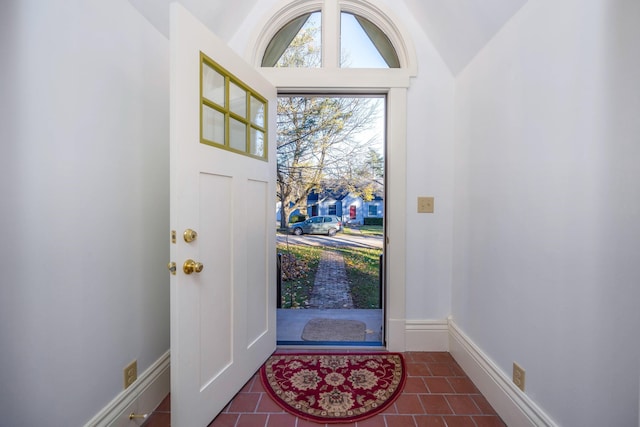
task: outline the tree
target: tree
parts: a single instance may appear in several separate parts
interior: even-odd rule
[[[306,207],[307,196],[314,190],[319,192],[326,188],[328,182],[334,190],[353,190],[352,185],[363,172],[362,159],[366,159],[370,140],[363,138],[363,132],[370,129],[372,121],[379,117],[377,102],[371,102],[376,98],[353,97],[286,96],[278,98],[278,114],[277,181],[278,199],[281,204],[281,227],[285,228],[289,213],[299,208]]]
[[[348,191],[355,182],[360,182],[364,170],[371,170],[372,166],[364,167],[362,163],[373,164],[372,153],[366,153],[371,141],[380,135],[369,136],[372,123],[381,117],[382,98],[346,96],[291,95],[278,97],[277,184],[277,196],[281,206],[281,228],[286,228],[290,212],[300,208],[305,208],[308,195],[313,191],[321,192],[327,185],[336,190],[343,188]],[[319,27],[305,24],[278,61],[277,67],[312,67],[320,65],[320,49],[317,44]]]
[[[346,171],[337,179],[328,180],[323,183],[323,187],[332,189],[335,192],[343,194],[350,193],[353,195],[362,197],[364,201],[370,201],[374,199],[376,195],[382,195],[384,188],[384,158],[378,151],[369,146],[366,150],[366,152],[350,163],[350,169]]]

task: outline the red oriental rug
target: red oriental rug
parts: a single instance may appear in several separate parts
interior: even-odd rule
[[[368,418],[386,409],[401,393],[405,382],[406,371],[402,354],[397,353],[330,353],[276,354],[271,356],[260,370],[260,376],[266,392],[285,410],[301,418],[322,423],[337,423],[354,422]]]

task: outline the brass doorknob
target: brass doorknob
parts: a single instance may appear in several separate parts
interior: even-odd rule
[[[196,273],[200,273],[203,269],[203,264],[195,261],[191,259],[189,259],[184,262],[183,266],[183,270],[185,274],[189,275],[195,272]]]
[[[193,241],[197,238],[198,235],[197,232],[191,229],[186,229],[183,234],[183,239],[184,237],[185,242],[189,243]]]

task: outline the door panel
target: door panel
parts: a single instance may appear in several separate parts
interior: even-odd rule
[[[248,250],[247,264],[246,269],[248,273],[248,288],[249,294],[246,299],[248,316],[247,321],[247,334],[248,340],[247,345],[248,349],[262,336],[267,333],[268,317],[270,309],[266,304],[272,300],[268,298],[269,292],[268,283],[263,280],[268,271],[270,266],[264,262],[267,258],[269,241],[268,234],[272,229],[263,218],[251,218],[246,225],[249,233],[252,237]],[[268,202],[268,182],[248,181],[247,199],[264,204]]]
[[[172,425],[195,427],[208,425],[276,348],[275,327],[275,143],[276,91],[272,86],[179,4],[171,3],[171,52],[171,190],[171,229],[176,231],[177,239],[171,246],[171,260],[177,263],[177,273],[171,276],[171,360]],[[202,271],[189,274],[183,270],[183,264],[188,258],[204,265]],[[198,232],[195,240],[187,242],[182,236],[187,228]]]
[[[231,251],[218,251],[218,247],[228,248],[232,246],[231,228],[229,226],[232,214],[230,201],[232,193],[231,188],[232,181],[231,177],[201,173],[200,180],[199,236],[197,240],[199,246],[200,260],[206,267],[198,276],[199,297],[198,306],[199,311],[200,367],[200,387],[205,386],[231,366],[233,358],[232,347],[233,340],[232,331],[233,277]],[[215,310],[210,307],[211,300],[219,302]],[[213,333],[211,325],[216,325]]]

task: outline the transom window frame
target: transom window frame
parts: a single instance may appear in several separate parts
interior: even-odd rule
[[[407,253],[406,241],[407,193],[406,159],[407,155],[407,91],[412,77],[417,76],[417,60],[414,47],[410,37],[389,10],[375,0],[292,0],[287,2],[262,22],[254,22],[256,30],[246,46],[245,59],[256,67],[277,89],[279,94],[295,93],[322,94],[381,94],[387,96],[385,169],[386,173],[385,219],[385,320],[386,348],[390,351],[407,351],[406,288],[406,271],[404,267]],[[319,68],[297,68],[261,67],[262,59],[269,42],[282,27],[298,16],[318,10],[322,11],[322,48],[323,66]],[[396,50],[401,68],[340,68],[340,15],[343,11],[364,17],[386,34]]]
[[[417,66],[415,50],[411,39],[402,26],[396,24],[397,20],[391,18],[391,13],[375,1],[371,0],[293,0],[284,5],[269,18],[264,23],[252,38],[245,56],[249,61],[257,67],[261,67],[262,59],[269,43],[279,30],[294,19],[305,14],[320,11],[322,14],[321,27],[322,68],[304,68],[305,71],[329,70],[356,71],[342,74],[355,74],[363,68],[341,68],[340,26],[341,12],[349,13],[363,17],[375,25],[388,37],[396,52],[400,64],[399,68],[366,69],[373,71],[384,71],[388,73],[404,76],[408,78],[417,75]],[[266,67],[261,69],[270,75],[271,73]],[[284,69],[278,67],[278,72]]]

